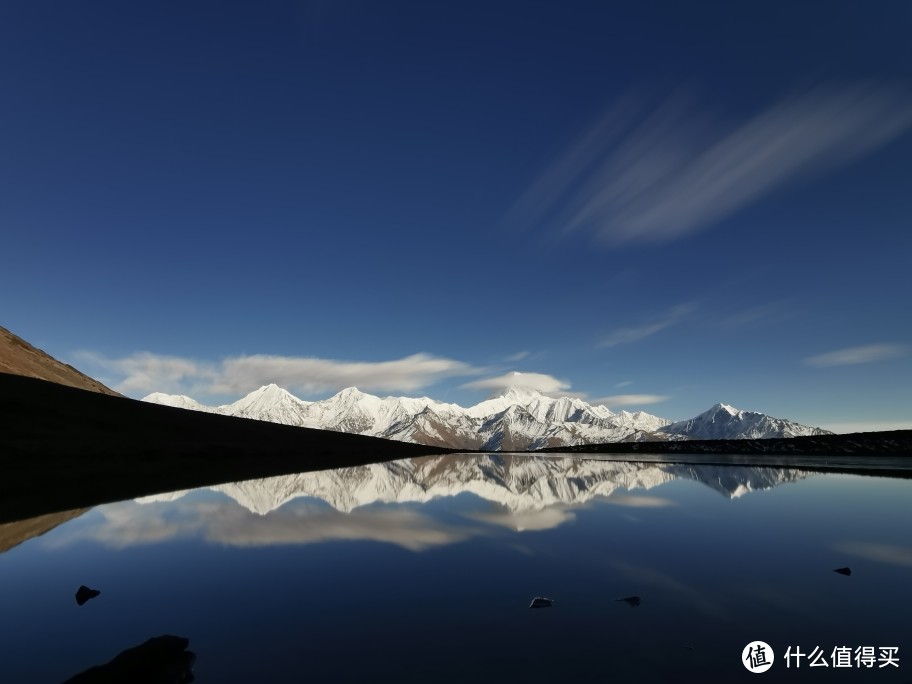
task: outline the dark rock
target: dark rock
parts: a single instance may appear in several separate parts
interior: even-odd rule
[[[131,684],[186,684],[195,680],[192,669],[195,661],[195,653],[186,650],[189,644],[189,639],[170,635],[164,635],[152,638],[137,646],[123,651],[108,663],[93,667],[67,680],[64,684],[120,684],[129,682]]]
[[[637,607],[641,604],[641,600],[639,596],[631,596],[623,598],[617,599],[615,601],[621,601],[626,603],[632,607]]]
[[[548,598],[540,597],[534,597],[532,601],[529,606],[529,608],[538,608],[551,607],[553,604],[553,600]]]
[[[91,599],[95,598],[101,593],[99,590],[91,589],[81,584],[75,595],[77,604],[81,606]]]
[[[847,576],[851,576],[852,572],[850,568],[848,567],[844,567],[835,569],[833,571],[839,574]]]

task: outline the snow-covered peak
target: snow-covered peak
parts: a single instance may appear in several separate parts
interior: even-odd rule
[[[344,401],[356,401],[368,395],[360,391],[357,387],[352,386],[344,389],[335,394],[330,398]]]
[[[259,397],[280,400],[293,395],[288,391],[274,383],[270,383],[255,390],[247,395],[249,397]]]
[[[661,433],[681,436],[691,439],[759,439],[831,434],[827,431],[802,425],[785,419],[776,418],[760,413],[738,409],[726,404],[718,403],[705,412],[691,419],[671,424],[659,429]]]
[[[274,384],[269,384],[255,390],[232,404],[220,406],[215,410],[220,413],[233,416],[248,418],[289,425],[304,426],[313,426],[303,416],[310,403],[299,399],[286,390]]]
[[[520,404],[542,398],[544,395],[539,391],[529,388],[518,386],[510,386],[496,394],[491,398],[500,398]]]
[[[185,395],[170,395],[158,392],[155,392],[143,397],[141,401],[177,408],[207,412],[215,412],[214,408],[204,405]]]
[[[631,413],[623,410],[614,415],[606,406],[592,405],[577,397],[553,398],[528,387],[510,386],[498,395],[468,408],[434,401],[427,398],[390,397],[380,398],[350,386],[327,399],[314,402],[303,401],[275,384],[268,384],[233,403],[217,407],[205,406],[183,395],[149,394],[144,401],[182,408],[293,425],[382,437],[409,442],[463,449],[522,451],[555,446],[615,442],[628,440],[671,439],[744,439],[826,434],[821,430],[720,404],[692,419],[673,424],[662,418],[642,412]]]
[[[736,416],[743,412],[742,411],[732,406],[722,403],[717,403],[706,413],[716,413],[722,411],[726,413],[731,416]]]

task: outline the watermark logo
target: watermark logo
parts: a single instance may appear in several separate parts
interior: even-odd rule
[[[774,660],[774,654],[772,648],[766,643],[762,641],[752,641],[742,650],[742,662],[747,669],[753,673],[764,673],[772,667]]]
[[[850,646],[837,646],[828,651],[818,646],[809,651],[802,651],[800,646],[790,646],[786,650],[784,656],[786,668],[800,668],[802,664],[802,657],[806,666],[810,667],[855,668],[880,669],[890,667],[899,668],[899,646],[859,646],[854,648]]]

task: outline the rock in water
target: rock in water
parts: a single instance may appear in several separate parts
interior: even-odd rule
[[[623,598],[617,599],[615,601],[621,601],[626,603],[632,607],[637,607],[641,604],[641,600],[639,596],[631,596]]]
[[[529,606],[529,608],[538,608],[551,607],[553,604],[553,600],[548,598],[542,597],[534,597],[532,601]]]
[[[91,599],[95,598],[101,593],[99,590],[91,589],[81,584],[75,595],[77,604],[81,606]]]
[[[142,644],[123,651],[106,664],[93,667],[67,680],[64,684],[187,684],[194,681],[193,667],[195,663],[195,654],[187,649],[190,643],[187,638],[170,635],[162,635],[148,640]]]
[[[848,567],[844,567],[835,569],[834,568],[834,572],[847,576],[851,576],[852,572],[850,568]]]

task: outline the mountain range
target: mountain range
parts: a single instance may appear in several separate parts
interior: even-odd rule
[[[426,398],[390,397],[382,398],[362,392],[352,386],[327,399],[310,402],[301,400],[273,383],[260,388],[233,403],[217,406],[204,405],[187,396],[152,393],[142,401],[179,408],[303,427],[381,437],[404,442],[466,450],[501,451],[525,451],[551,447],[623,442],[707,439],[757,439],[832,434],[827,431],[759,413],[741,410],[720,403],[692,419],[674,422],[643,412],[613,412],[606,407],[573,397],[552,398],[533,390],[512,387],[498,395],[467,408]]]

